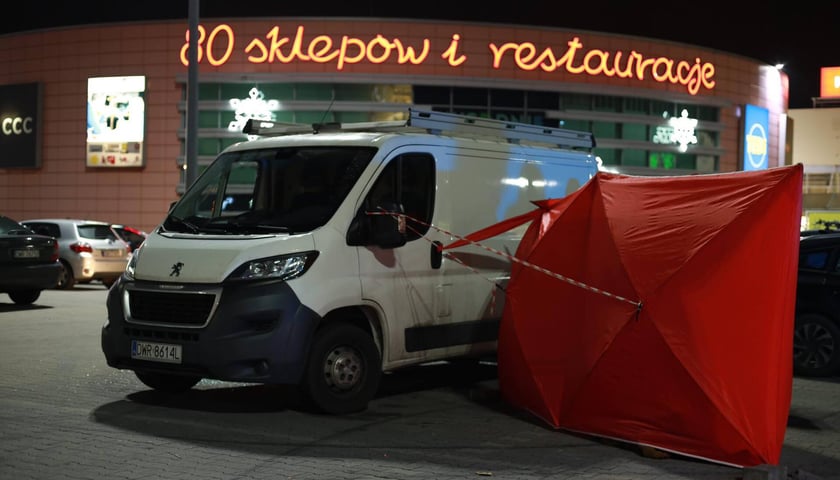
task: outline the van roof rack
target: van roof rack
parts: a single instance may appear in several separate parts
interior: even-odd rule
[[[400,131],[410,127],[423,130],[435,135],[454,134],[472,135],[505,139],[511,143],[519,143],[523,141],[555,145],[564,148],[579,148],[592,149],[596,145],[594,135],[589,132],[540,126],[531,124],[473,117],[464,115],[442,112],[420,110],[409,108],[408,120],[367,122],[308,124],[280,123],[249,118],[242,132],[249,135],[268,136],[275,136],[295,134],[346,131],[362,131],[379,132]]]

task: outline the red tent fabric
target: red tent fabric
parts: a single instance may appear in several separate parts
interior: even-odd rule
[[[532,221],[516,253],[499,334],[498,368],[501,395],[511,404],[531,412],[554,427],[641,444],[733,466],[778,465],[786,427],[792,387],[792,341],[801,204],[802,165],[760,171],[674,177],[639,177],[599,173],[578,191],[562,199],[542,201],[534,211],[467,236],[474,242],[526,221]],[[446,247],[451,249],[467,242],[460,241]]]

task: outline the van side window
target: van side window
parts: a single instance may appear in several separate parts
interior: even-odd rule
[[[406,218],[406,233],[408,241],[416,240],[428,232],[434,209],[435,175],[435,167],[434,158],[428,153],[410,153],[401,155],[391,160],[373,186],[365,203],[367,210],[375,211],[379,205],[390,203],[397,203],[402,205]]]

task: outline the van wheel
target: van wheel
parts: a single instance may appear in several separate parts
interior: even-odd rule
[[[142,372],[135,372],[135,374],[140,381],[147,386],[156,390],[167,393],[182,393],[188,391],[200,381],[201,377]]]
[[[61,267],[61,271],[59,275],[59,279],[56,288],[64,290],[73,288],[75,284],[75,279],[73,270],[67,262],[63,260],[60,261]]]
[[[800,375],[819,377],[831,375],[840,368],[840,328],[827,317],[817,314],[805,314],[796,319],[794,334],[794,372]]]
[[[365,410],[368,403],[377,392],[381,375],[381,364],[379,352],[371,336],[360,328],[348,324],[338,323],[326,325],[317,332],[312,344],[301,388],[302,392],[318,410],[330,414],[342,414]]]

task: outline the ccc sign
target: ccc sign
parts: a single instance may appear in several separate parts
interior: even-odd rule
[[[34,121],[32,117],[3,117],[0,123],[0,129],[4,135],[14,135],[31,134],[33,131],[33,125]]]

